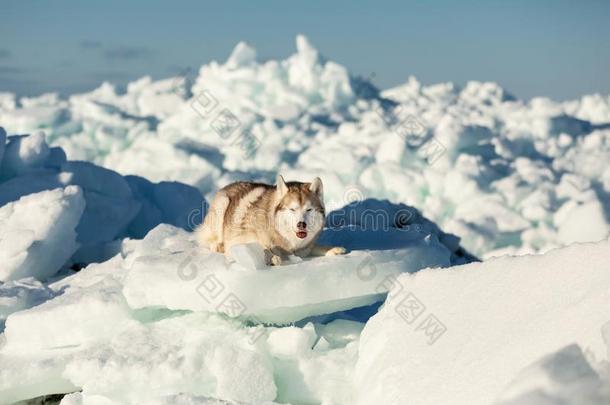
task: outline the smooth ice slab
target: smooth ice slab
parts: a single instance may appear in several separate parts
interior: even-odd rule
[[[345,256],[306,258],[301,262],[253,271],[237,263],[229,263],[224,256],[190,244],[176,249],[170,247],[155,249],[147,247],[146,254],[136,258],[126,276],[123,292],[131,308],[163,307],[175,310],[211,311],[267,323],[285,323],[297,321],[310,316],[326,314],[371,304],[381,299],[387,291],[384,280],[404,272],[412,272],[428,267],[441,267],[449,265],[449,252],[434,236],[419,233],[404,243],[402,249],[382,251],[354,251]],[[149,234],[145,240],[156,240],[156,232],[162,232],[167,227],[158,227]]]

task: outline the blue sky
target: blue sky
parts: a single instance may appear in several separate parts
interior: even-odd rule
[[[374,71],[376,86],[384,88],[403,83],[410,74],[426,84],[449,81],[462,84],[469,80],[496,81],[521,99],[541,95],[563,100],[594,92],[610,94],[610,1],[389,1],[360,2],[326,1],[289,2],[285,1],[244,2],[236,1],[119,1],[91,2],[64,0],[47,1],[9,0],[0,4],[0,91],[13,91],[27,96],[53,90],[66,94],[93,89],[104,80],[122,84],[146,74],[161,78],[179,74],[189,67],[195,69],[211,60],[224,60],[238,41],[245,40],[256,47],[260,59],[283,58],[294,53],[294,37],[301,32],[327,57],[347,66],[353,74],[369,77]]]

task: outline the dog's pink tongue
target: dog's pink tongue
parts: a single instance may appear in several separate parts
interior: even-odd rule
[[[297,237],[301,239],[303,239],[307,236],[307,232],[305,231],[297,231],[296,234]]]

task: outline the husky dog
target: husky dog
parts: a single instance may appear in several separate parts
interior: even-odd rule
[[[317,176],[311,183],[293,182],[285,182],[282,176],[278,174],[275,186],[261,183],[243,182],[232,183],[218,191],[213,200],[203,223],[196,231],[198,242],[216,252],[229,252],[232,245],[256,242],[263,247],[267,264],[278,265],[290,255],[296,255],[301,257],[345,254],[345,249],[341,247],[324,247],[315,244],[324,226],[325,216],[322,181]]]

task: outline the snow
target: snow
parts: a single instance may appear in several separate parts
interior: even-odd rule
[[[267,338],[267,342],[271,354],[276,357],[281,358],[287,358],[305,356],[313,348],[317,338],[313,323],[307,323],[304,327],[300,328],[290,326],[285,328],[278,329],[270,332]]]
[[[97,288],[90,288],[83,292],[61,295],[32,309],[18,312],[10,315],[6,322],[5,336],[7,341],[6,349],[12,352],[46,349],[78,345],[112,336],[125,327],[123,324],[129,323],[131,318],[123,297],[111,289]],[[32,324],[37,324],[37,334],[30,333]]]
[[[13,280],[0,284],[0,330],[4,330],[4,321],[9,314],[35,306],[53,297],[53,291],[31,276],[30,278],[23,278],[19,280]]]
[[[0,168],[3,178],[9,178],[35,170],[44,165],[50,155],[50,149],[46,143],[44,133],[38,132],[29,136],[23,137],[18,137],[10,142],[6,147]]]
[[[248,244],[241,244],[232,246],[227,254],[234,259],[236,263],[243,267],[245,269],[257,270],[266,267],[265,254],[262,246],[256,243],[252,243]]]
[[[61,267],[78,249],[76,229],[84,209],[85,204],[80,187],[70,186],[63,189],[51,190],[25,196],[18,200],[0,207],[0,281],[16,280],[24,277],[33,276],[40,279],[45,279],[57,272]]]
[[[606,222],[604,210],[602,204],[597,200],[580,204],[565,204],[557,213],[555,218],[564,217],[556,221],[559,223],[558,230],[558,239],[566,245],[577,242],[583,242],[602,239],[608,235],[610,228]]]
[[[602,337],[601,328],[610,321],[608,306],[610,299],[610,275],[608,268],[610,240],[596,244],[574,245],[539,256],[506,257],[460,266],[447,270],[429,270],[398,276],[383,307],[366,325],[361,336],[355,382],[358,389],[358,403],[416,404],[439,403],[463,404],[492,403],[519,372],[548,353],[576,343],[597,360],[607,360],[610,342]],[[579,367],[579,361],[568,362],[565,367]]]
[[[545,356],[520,372],[502,395],[502,400],[496,401],[498,405],[546,404],[550,405],[563,404],[606,404],[610,402],[610,370],[595,370],[587,359],[580,346],[576,345],[571,345]]]
[[[424,85],[411,76],[405,84],[383,91],[324,56],[303,36],[296,37],[296,53],[283,60],[258,61],[254,46],[239,42],[225,63],[214,61],[169,79],[140,78],[121,89],[107,82],[92,91],[64,99],[53,93],[27,98],[0,92],[0,403],[11,403],[51,394],[67,394],[61,404],[372,404],[607,404],[610,397],[610,280],[608,271],[610,240],[610,96],[596,94],[560,103],[542,97],[522,102],[494,83]],[[235,180],[273,181],[278,171],[291,180],[323,178],[328,222],[319,243],[347,248],[346,256],[291,259],[282,266],[266,267],[259,245],[236,245],[226,257],[196,245],[192,231],[206,213],[206,200],[219,188]]]

